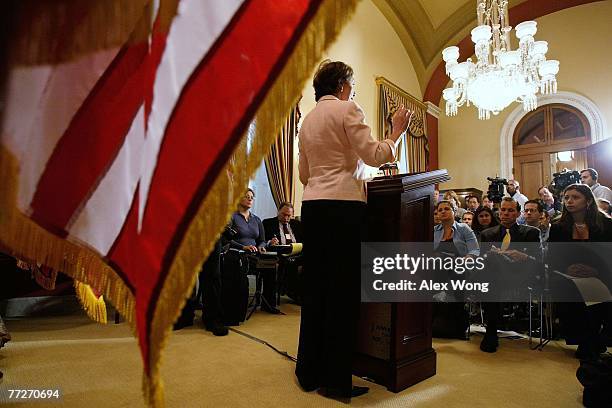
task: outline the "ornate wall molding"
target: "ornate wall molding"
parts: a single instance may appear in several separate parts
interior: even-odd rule
[[[425,104],[427,107],[427,113],[431,115],[437,119],[439,119],[441,113],[441,109],[436,105],[429,101],[426,101]]]

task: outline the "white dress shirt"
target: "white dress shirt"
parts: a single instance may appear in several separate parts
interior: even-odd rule
[[[596,199],[602,198],[608,200],[611,204],[612,202],[612,190],[609,188],[598,183],[595,183],[591,188],[592,192]]]

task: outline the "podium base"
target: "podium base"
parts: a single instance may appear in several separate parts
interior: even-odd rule
[[[388,390],[396,393],[400,392],[417,383],[435,375],[436,373],[436,354],[435,350],[431,349],[429,351],[407,358],[393,362],[358,353],[354,354],[353,367],[353,373],[358,376],[364,376],[372,380],[378,384],[385,386]]]

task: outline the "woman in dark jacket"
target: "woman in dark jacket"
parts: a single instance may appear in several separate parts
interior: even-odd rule
[[[551,225],[547,258],[550,269],[572,277],[595,277],[602,281],[608,288],[612,289],[611,268],[608,260],[609,254],[604,246],[592,243],[612,242],[612,220],[598,209],[597,203],[590,188],[586,185],[575,184],[567,187],[562,194],[563,206],[561,218]],[[577,342],[579,346],[575,356],[579,358],[589,358],[606,350],[606,342],[602,330],[610,327],[610,302],[598,303],[588,306],[583,302],[560,302],[558,308],[568,344]],[[555,244],[565,242],[573,245]],[[553,280],[558,276],[553,274]]]

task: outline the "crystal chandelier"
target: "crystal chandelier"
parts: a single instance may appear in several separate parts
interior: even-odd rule
[[[452,81],[452,87],[443,90],[443,97],[446,102],[446,115],[455,116],[459,107],[466,103],[475,105],[478,109],[479,119],[489,119],[491,113],[496,115],[514,101],[522,102],[524,111],[534,110],[537,106],[537,96],[538,90],[543,94],[556,93],[557,87],[556,78],[559,68],[559,61],[546,59],[545,55],[549,44],[545,41],[534,41],[537,25],[536,21],[526,21],[517,25],[515,29],[519,44],[518,50],[511,50],[510,33],[512,27],[508,25],[508,0],[477,0],[477,8],[478,26],[471,31],[471,38],[475,45],[476,64],[469,58],[464,62],[458,63],[459,49],[455,45],[444,49],[442,53],[446,66],[446,73]]]

